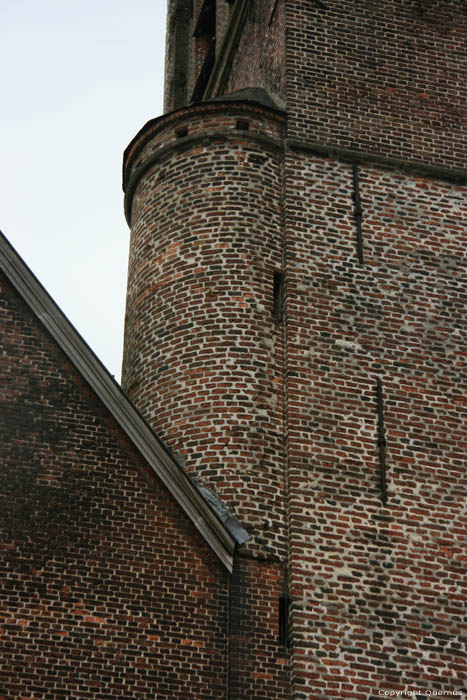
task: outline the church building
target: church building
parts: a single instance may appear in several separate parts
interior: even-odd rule
[[[164,114],[149,121],[126,147],[123,164],[124,211],[131,233],[122,386],[112,378],[5,238],[0,238],[1,329],[0,456],[0,700],[377,700],[384,697],[461,697],[467,690],[465,653],[466,485],[466,135],[467,6],[460,0],[168,0]]]

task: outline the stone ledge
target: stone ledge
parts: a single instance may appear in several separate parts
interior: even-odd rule
[[[467,170],[450,168],[425,164],[402,159],[382,156],[357,150],[347,149],[337,146],[328,146],[317,143],[288,139],[284,142],[286,147],[293,151],[302,152],[326,158],[330,158],[354,164],[367,164],[391,170],[398,170],[406,174],[417,175],[446,181],[461,185],[467,185]]]

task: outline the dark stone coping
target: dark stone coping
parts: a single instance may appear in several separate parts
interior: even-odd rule
[[[229,94],[218,96],[204,102],[204,104],[211,102],[217,102],[238,101],[255,103],[256,104],[280,111],[284,111],[277,105],[264,88],[260,87],[248,87]]]
[[[427,164],[419,162],[396,158],[388,157],[357,150],[343,148],[338,146],[329,146],[312,142],[287,139],[284,145],[294,151],[307,153],[326,158],[330,158],[354,164],[365,164],[392,170],[398,170],[409,175],[416,175],[445,181],[461,185],[467,185],[467,170]]]

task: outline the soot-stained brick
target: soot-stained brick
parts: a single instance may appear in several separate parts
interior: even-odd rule
[[[1,354],[2,386],[0,413],[0,582],[0,665],[1,693],[4,699],[81,697],[109,699],[121,694],[126,698],[198,698],[202,700],[221,697],[226,683],[227,572],[129,441],[41,325],[2,278],[0,316],[7,353]]]

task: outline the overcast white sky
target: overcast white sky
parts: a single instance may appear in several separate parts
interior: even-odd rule
[[[2,32],[0,46],[1,80],[0,137],[0,228],[84,338],[115,377],[120,377],[129,233],[123,214],[121,183],[121,166],[123,150],[142,125],[162,111],[166,0],[50,0],[0,0]]]

